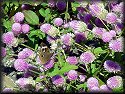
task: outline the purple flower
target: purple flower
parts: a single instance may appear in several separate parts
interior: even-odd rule
[[[6,32],[8,33],[4,33],[2,36],[2,39],[3,43],[7,44],[8,45],[13,44],[15,36],[14,38],[14,36],[13,32]]]
[[[80,82],[84,82],[86,78],[86,75],[79,75]]]
[[[114,6],[113,6],[112,10],[113,12],[122,13],[124,12],[124,2],[120,2],[122,3],[117,4]]]
[[[111,33],[107,32],[105,32],[102,34],[102,38],[103,42],[110,42],[111,41],[113,36],[112,37]]]
[[[104,63],[104,67],[106,71],[107,70],[109,72],[116,72],[121,71],[121,69],[120,65],[115,62],[114,62],[110,60],[106,60]]]
[[[116,37],[116,32],[113,30],[109,31],[109,33],[113,36],[111,37]]]
[[[3,93],[13,93],[14,92],[12,88],[4,88],[2,92]]]
[[[61,18],[55,18],[54,21],[54,25],[59,26],[61,26],[63,23],[63,19]]]
[[[59,9],[57,10],[63,11],[66,7],[66,2],[61,0],[58,0],[56,4],[56,7]]]
[[[87,51],[87,52],[82,53],[80,56],[81,63],[82,62],[84,62],[86,64],[92,63],[96,58],[92,52]]]
[[[110,41],[109,44],[109,48],[114,51],[117,52],[123,52],[123,48],[124,46],[123,45],[124,41],[123,43],[124,39],[124,38],[121,37],[115,40]]]
[[[92,29],[92,33],[100,37],[102,37],[102,34],[107,31],[103,28],[95,27]]]
[[[88,23],[87,26],[88,29],[92,30],[93,28],[93,24]]]
[[[23,24],[22,27],[22,32],[25,34],[29,32],[30,30],[30,26],[27,24]]]
[[[56,85],[56,86],[60,86],[64,84],[64,78],[59,75],[55,75],[57,76],[53,76],[52,79],[52,83]]]
[[[62,37],[61,35],[61,39],[63,43],[64,44],[68,46],[70,46],[72,43],[72,38],[68,32],[66,35],[65,33]]]
[[[78,44],[79,43],[86,40],[86,36],[84,32],[75,32],[75,40]]]
[[[114,13],[108,13],[106,17],[106,21],[111,24],[116,22],[117,20],[117,15]]]
[[[48,0],[48,5],[51,7],[55,7],[56,3],[55,0]]]
[[[14,21],[17,23],[19,23],[23,21],[24,19],[24,14],[21,12],[17,12],[14,16]]]
[[[108,86],[104,84],[105,85],[101,85],[100,87],[100,91],[103,92],[111,92],[111,90]]]
[[[54,59],[49,60],[45,65],[44,63],[44,66],[46,70],[51,69],[54,65]]]
[[[6,48],[2,47],[1,48],[1,56],[4,57],[6,56]]]
[[[12,32],[16,35],[23,33],[22,32],[21,24],[19,23],[14,23],[12,26]]]
[[[99,87],[99,84],[97,79],[93,77],[91,77],[87,79],[87,86],[89,89],[90,90],[94,87]]]
[[[29,57],[30,58],[32,58],[34,54],[34,52],[33,51],[27,48],[24,48],[23,50],[18,53],[18,58],[21,59],[25,59]]]
[[[92,19],[92,15],[90,14],[85,14],[84,17],[84,22],[86,23],[90,23],[88,22]]]
[[[78,77],[77,71],[74,70],[70,70],[67,75],[68,79],[72,81],[72,80],[76,80]]]
[[[14,63],[14,68],[18,71],[25,71],[29,68],[29,64],[23,59],[16,59]]]
[[[84,22],[75,20],[74,20],[70,22],[69,23],[70,27],[75,31],[83,32],[87,30],[87,26]]]
[[[121,76],[112,76],[114,77],[110,77],[107,81],[107,84],[109,88],[114,89],[119,88],[123,86],[123,81]]]
[[[51,28],[47,33],[48,35],[54,38],[58,35],[59,31],[59,29],[55,28],[57,27],[51,26]]]
[[[40,26],[40,30],[45,33],[46,33],[50,30],[52,26],[50,24],[46,23]]]
[[[100,27],[104,27],[104,25],[100,19],[98,18],[96,18],[95,21],[96,26]],[[106,21],[103,20],[103,21],[106,25]]]
[[[50,44],[51,43],[56,40],[54,39],[56,38],[50,37],[52,36],[47,35],[47,40]]]
[[[95,16],[99,15],[101,13],[102,9],[102,7],[97,3],[98,4],[95,3],[91,5],[89,5],[89,7],[90,13]]]
[[[91,92],[100,92],[100,88],[95,86],[91,88],[90,91]]]
[[[16,82],[16,84],[20,86],[20,88],[29,88],[27,87],[31,88],[31,86],[35,85],[35,81],[31,78],[19,78]]]
[[[69,28],[69,23],[67,23],[62,26],[65,28]]]
[[[74,65],[78,63],[78,61],[76,56],[70,56],[66,59],[66,63],[67,62]]]

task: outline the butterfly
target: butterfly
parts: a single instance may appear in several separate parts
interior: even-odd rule
[[[40,48],[38,52],[39,53],[39,57],[41,62],[41,64],[45,64],[50,60],[53,55],[53,54],[50,50],[45,43],[42,42],[40,45]]]

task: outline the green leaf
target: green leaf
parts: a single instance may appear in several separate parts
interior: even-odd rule
[[[48,7],[45,11],[46,17],[48,13],[49,15],[50,13],[50,9]]]
[[[106,53],[106,51],[104,49],[103,51],[101,47],[98,47],[94,49],[94,54],[97,55],[104,53]]]
[[[17,87],[13,80],[8,76],[7,76],[4,74],[2,74],[3,78],[3,85],[2,85],[4,89],[4,87],[8,88],[12,88]]]
[[[35,12],[34,12],[30,10],[27,10],[23,11],[23,12],[25,16],[26,21],[30,24],[33,25],[38,25],[39,23],[39,19]]]
[[[11,27],[13,23],[9,20],[8,21],[4,20],[3,23],[4,27],[7,28],[8,31],[11,31]]]
[[[70,19],[70,14],[69,13],[65,13],[65,19]]]
[[[48,76],[50,76],[51,77],[56,75],[59,74],[59,70],[57,62],[54,66],[53,71],[51,73],[49,70]]]
[[[30,34],[28,35],[30,38],[34,36],[39,37],[41,39],[43,39],[45,37],[45,33],[44,33],[39,29],[35,30],[30,31]]]
[[[78,91],[80,88],[84,88],[84,90],[87,86],[87,83],[85,81],[85,83],[78,85],[77,86]]]
[[[77,2],[73,2],[75,3],[71,3],[72,9],[74,11],[76,11],[76,8],[80,6],[81,5]]]
[[[69,71],[72,70],[78,69],[78,66],[75,65],[65,64],[65,66],[61,68],[60,72],[58,73],[63,74],[64,74],[64,73]]]
[[[98,81],[100,86],[105,84],[103,81],[96,76],[94,77],[97,78]]]
[[[95,72],[97,68],[96,68],[95,64],[91,64],[92,74]]]
[[[39,11],[39,13],[42,15],[40,16],[46,17],[45,11],[42,7]]]
[[[41,82],[41,81],[40,77],[37,77],[35,81],[37,82]]]

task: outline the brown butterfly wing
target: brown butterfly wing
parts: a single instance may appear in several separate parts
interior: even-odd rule
[[[42,64],[43,64],[47,63],[48,59],[49,61],[51,57],[52,57],[53,53],[51,53],[49,48],[43,43],[41,43],[41,47],[39,52],[39,56]],[[43,49],[43,47],[44,47],[44,48]],[[44,50],[44,51],[43,52],[43,50]]]

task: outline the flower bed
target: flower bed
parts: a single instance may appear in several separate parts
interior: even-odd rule
[[[113,1],[101,1],[67,0],[55,0],[39,1],[35,0],[29,1],[23,1],[19,0],[19,2],[13,1],[2,2],[2,9],[3,15],[2,21],[3,25],[2,44],[1,50],[2,60],[2,73],[3,79],[2,92],[44,92],[55,93],[59,92],[66,93],[73,92],[77,93],[86,92],[123,92],[124,90],[123,86],[124,78],[124,70],[123,66],[125,65],[124,38],[125,33],[123,32],[125,28],[123,24],[124,20],[123,14],[124,14],[123,6],[123,2],[119,0]]]

